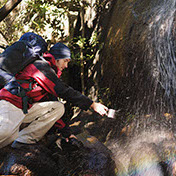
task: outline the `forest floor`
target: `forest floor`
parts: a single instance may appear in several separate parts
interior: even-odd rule
[[[77,111],[70,121],[70,127],[72,132],[77,138],[79,142],[66,143],[63,139],[58,136],[56,141],[56,135],[49,133],[42,139],[37,146],[32,146],[27,148],[23,148],[19,150],[15,149],[12,149],[10,145],[0,150],[0,175],[7,175],[11,174],[35,176],[56,175],[68,176],[75,175],[84,175],[88,174],[97,175],[111,176],[115,175],[115,164],[111,157],[111,153],[105,144],[109,134],[114,124],[113,119],[107,119],[107,117],[102,117],[97,114],[90,111]]]
[[[72,133],[76,136],[78,140],[73,140],[67,143],[64,139],[50,131],[36,146],[27,147],[20,150],[12,149],[9,145],[0,150],[0,175],[41,176],[116,176],[118,172],[122,175],[128,175],[128,172],[132,173],[136,172],[137,174],[141,172],[143,176],[148,172],[152,175],[172,175],[176,173],[175,164],[176,166],[176,141],[171,130],[163,126],[159,127],[160,123],[165,125],[170,123],[170,119],[161,118],[166,122],[164,124],[161,120],[156,122],[155,119],[150,116],[141,117],[141,121],[133,118],[133,120],[128,123],[124,123],[124,114],[118,114],[115,119],[104,117],[90,111],[76,111],[70,121],[70,126]],[[144,123],[149,128],[143,128]],[[153,168],[153,163],[157,167]],[[140,132],[136,133],[138,128]],[[145,163],[149,163],[146,166]]]

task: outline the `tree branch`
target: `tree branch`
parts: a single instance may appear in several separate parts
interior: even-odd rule
[[[5,18],[18,4],[23,0],[9,0],[0,10],[0,23],[4,18],[5,20]]]
[[[5,50],[7,48],[4,46],[0,45],[0,49],[1,48]]]

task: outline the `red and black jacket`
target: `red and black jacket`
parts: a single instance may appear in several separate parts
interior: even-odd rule
[[[93,102],[92,101],[92,100],[87,97],[83,95],[78,91],[75,90],[71,87],[66,84],[60,79],[61,72],[56,66],[54,57],[50,54],[45,52],[44,56],[45,60],[37,60],[27,66],[19,73],[15,76],[21,87],[25,89],[29,88],[29,82],[25,83],[26,82],[20,83],[22,82],[18,80],[31,80],[31,84],[32,90],[31,90],[25,94],[32,100],[28,102],[28,108],[31,108],[33,103],[37,102],[50,100],[51,96],[54,97],[59,97],[67,101],[72,103],[74,105],[79,107],[84,110],[87,110]],[[19,108],[23,108],[22,98],[19,96],[14,94],[12,90],[13,90],[13,86],[6,86],[0,90],[0,98],[1,100],[5,100],[10,102]]]

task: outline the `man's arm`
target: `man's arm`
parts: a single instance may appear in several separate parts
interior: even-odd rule
[[[57,76],[54,70],[45,62],[39,60],[34,62],[34,65],[39,72],[40,70],[40,77],[39,77],[36,75],[34,79],[36,79],[39,84],[48,92],[58,97],[62,98],[67,101],[72,103],[74,105],[79,107],[84,110],[86,110],[91,107],[93,110],[101,115],[105,115],[108,108],[100,103],[93,102],[91,99],[86,96],[82,95],[79,91],[75,90],[71,87],[69,86],[60,79]]]
[[[53,69],[51,68],[49,64],[40,60],[37,60],[31,65],[33,74],[32,77],[49,93],[54,95],[54,96],[62,98],[67,101],[72,103],[74,105],[79,107],[84,110],[86,110],[90,107],[93,102],[93,101],[86,96],[82,95],[79,91],[75,90],[71,87],[69,86],[60,79],[58,77]]]

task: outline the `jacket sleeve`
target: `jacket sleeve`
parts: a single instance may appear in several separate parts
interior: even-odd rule
[[[51,68],[47,62],[44,62],[40,60],[36,61],[35,61],[33,65],[35,66],[38,71],[38,74],[34,75],[34,79],[48,92],[58,97],[62,98],[67,101],[72,103],[74,105],[79,107],[84,110],[87,110],[93,102],[93,101],[86,96],[82,95],[79,91],[75,90],[71,87],[69,86],[60,79],[58,77],[53,69]]]

